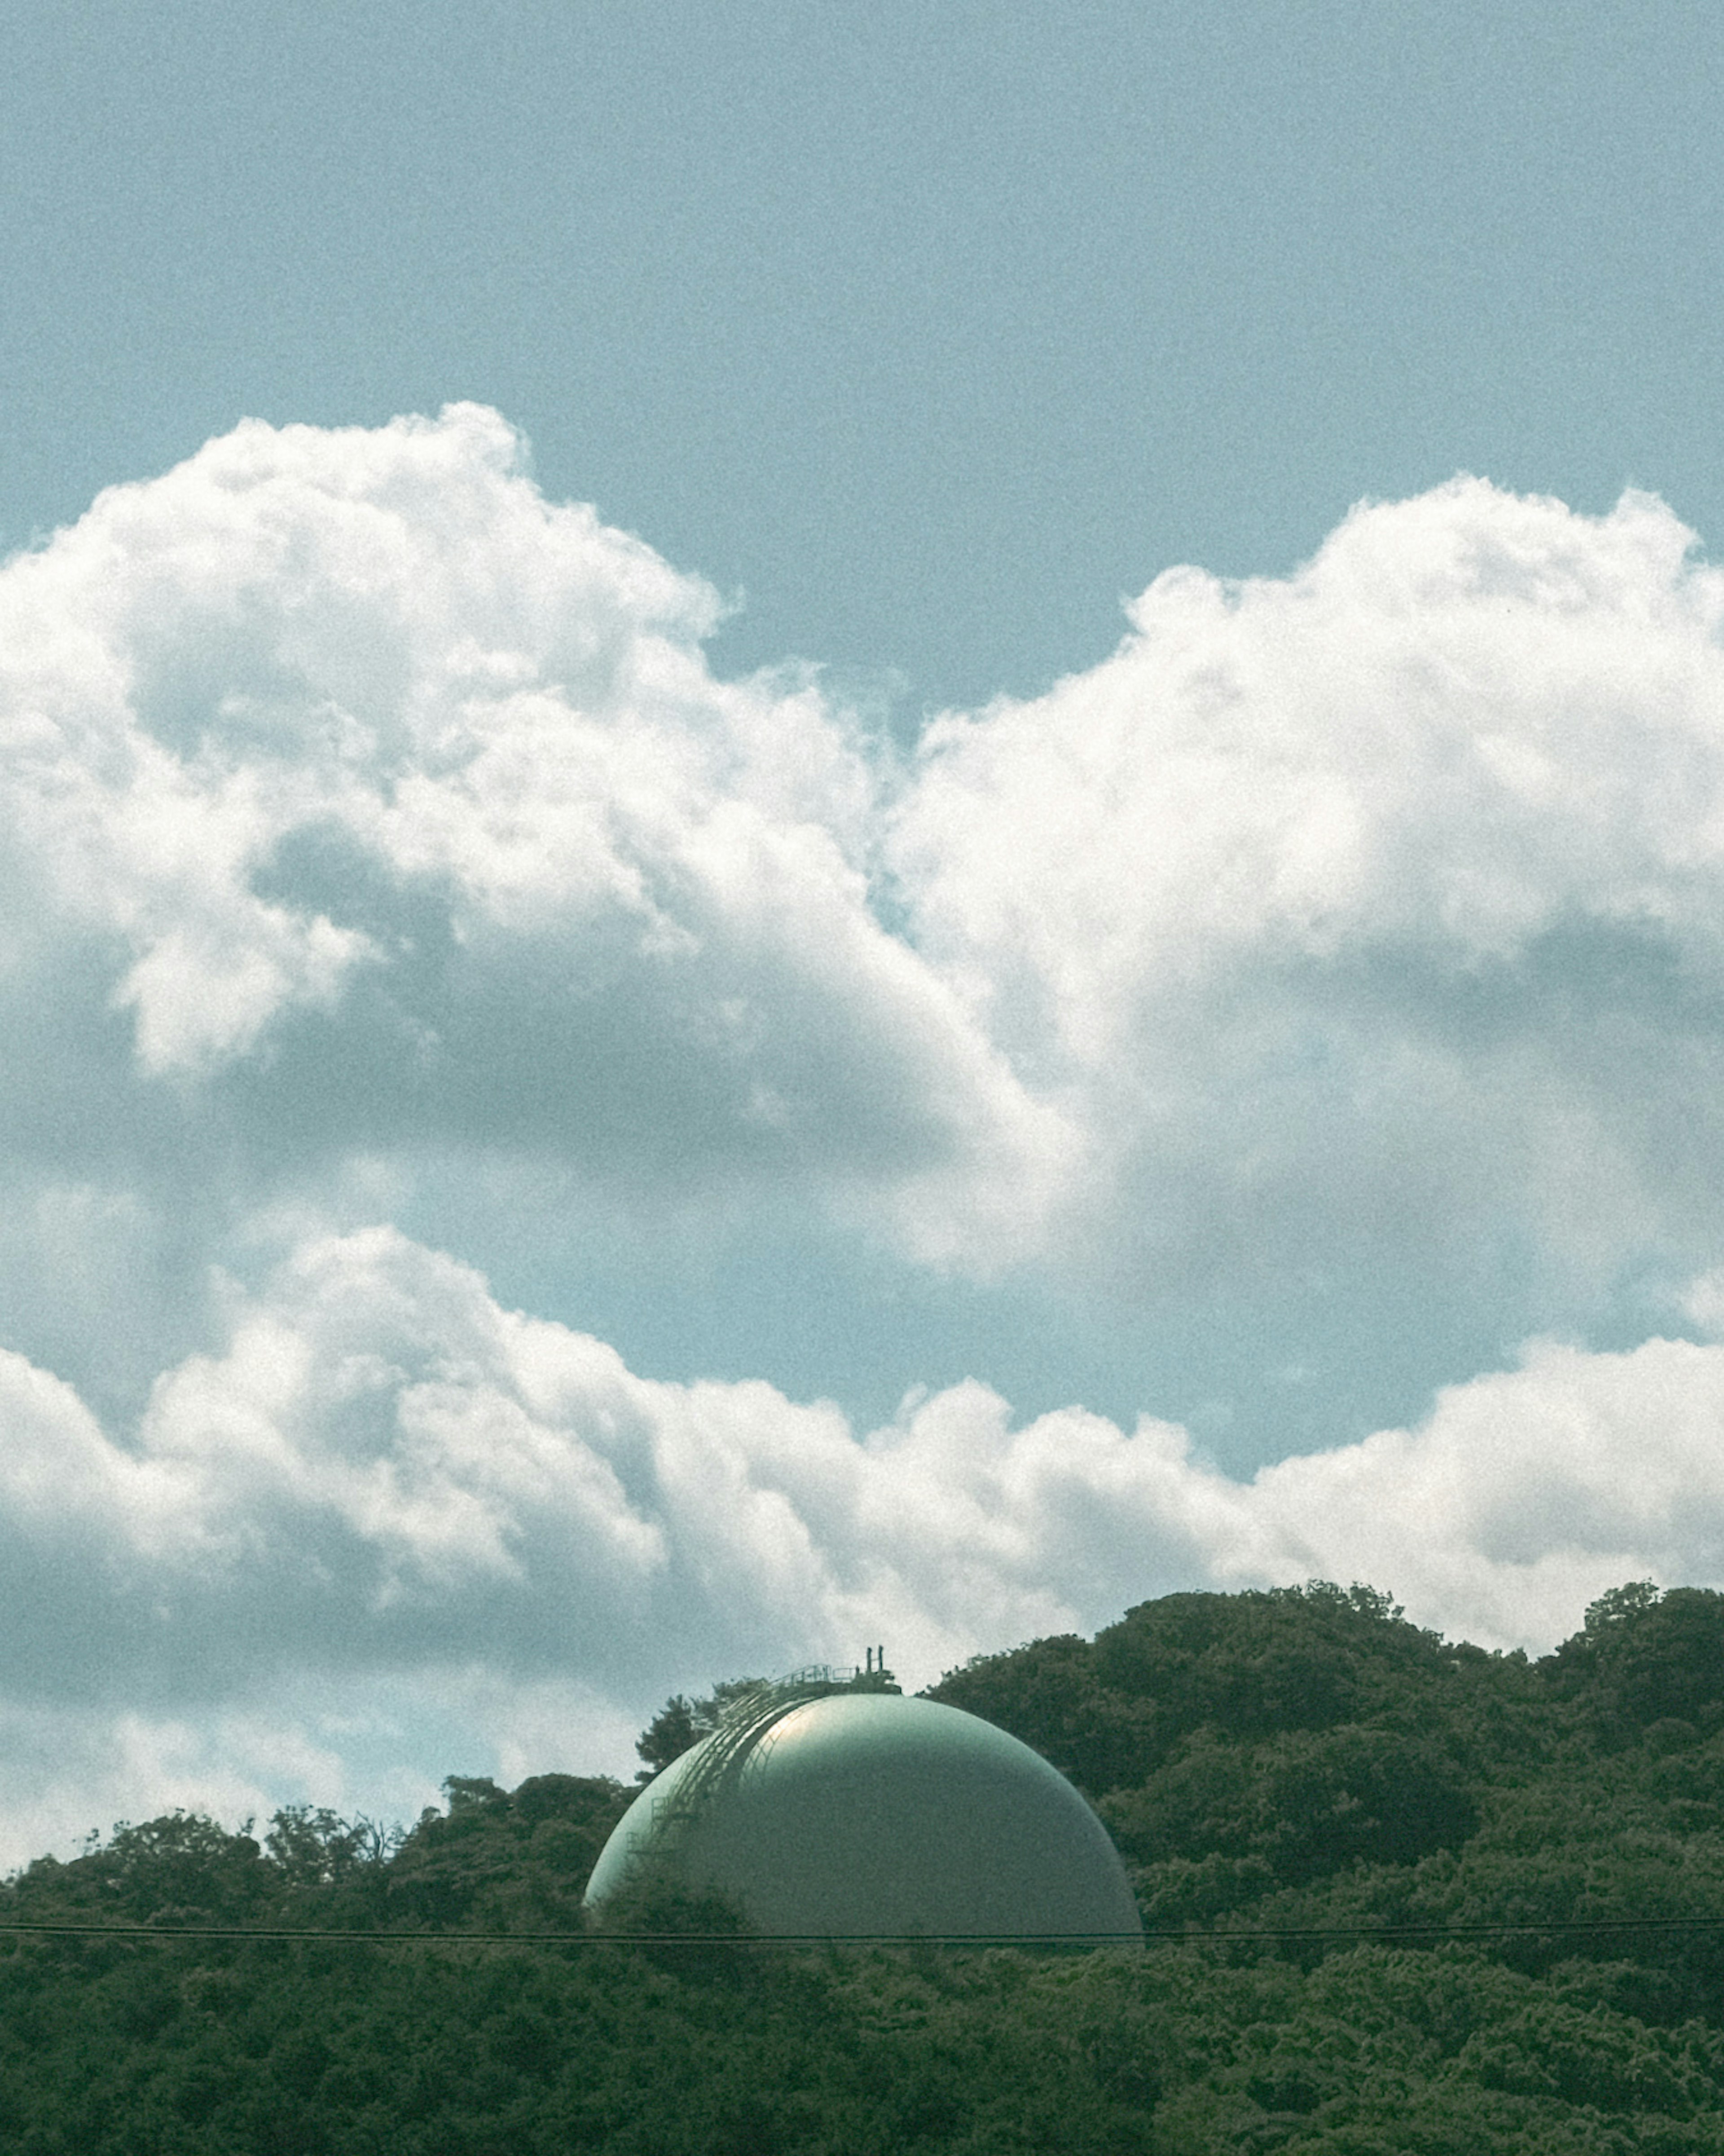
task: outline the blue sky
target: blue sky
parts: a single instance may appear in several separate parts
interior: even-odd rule
[[[1622,1578],[1715,1578],[1724,1567],[1718,992],[1724,976],[1724,663],[1719,654],[1720,25],[1700,8],[1306,8],[201,6],[17,9],[0,93],[0,712],[7,851],[0,1520],[28,1652],[7,1696],[6,1852],[172,1800],[238,1813],[289,1798],[410,1812],[445,1774],[612,1765],[666,1691],[885,1639],[916,1682],[976,1650],[1104,1620],[1149,1593],[1331,1573],[1389,1587],[1419,1619],[1499,1643],[1547,1644]]]

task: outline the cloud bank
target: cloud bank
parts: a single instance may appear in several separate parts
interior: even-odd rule
[[[714,595],[585,508],[545,502],[495,414],[464,406],[367,433],[244,424],[161,480],[106,492],[79,525],[0,570],[7,1118],[15,1157],[127,1188],[190,1144],[235,1202],[346,1158],[475,1149],[546,1157],[646,1199],[697,1187],[803,1188],[813,1205],[875,1218],[912,1258],[983,1271],[1026,1260],[1157,1284],[1311,1253],[1342,1266],[1419,1247],[1460,1266],[1481,1229],[1596,1269],[1670,1245],[1706,1263],[1724,1173],[1715,1063],[1724,961],[1724,587],[1662,504],[1633,494],[1602,519],[1464,480],[1411,502],[1361,508],[1293,578],[1232,585],[1172,570],[1137,601],[1119,652],[1037,701],[936,720],[906,765],[867,741],[810,676],[717,682],[700,656]]]
[[[796,1404],[762,1382],[674,1385],[639,1378],[594,1337],[500,1307],[474,1270],[382,1227],[308,1244],[234,1314],[227,1345],[163,1374],[132,1446],[110,1439],[69,1388],[11,1355],[0,1366],[8,1445],[0,1480],[9,1685],[45,1701],[225,1697],[295,1672],[497,1662],[531,1678],[580,1670],[616,1692],[649,1687],[669,1656],[721,1667],[844,1656],[854,1640],[885,1635],[923,1680],[991,1639],[1106,1621],[1150,1579],[1255,1583],[1381,1571],[1425,1619],[1500,1643],[1557,1638],[1587,1599],[1629,1572],[1710,1576],[1724,1554],[1724,1348],[1663,1339],[1614,1355],[1535,1342],[1517,1368],[1448,1389],[1421,1426],[1270,1466],[1244,1484],[1203,1463],[1178,1426],[1146,1416],[1130,1431],[1078,1408],[1015,1424],[1008,1403],[975,1381],[907,1404],[892,1424],[859,1434],[830,1404]]]
[[[586,508],[546,502],[496,414],[462,405],[369,432],[244,425],[163,478],[105,492],[79,524],[0,567],[0,1599],[12,1649],[0,1697],[13,1856],[132,1782],[161,1800],[418,1802],[430,1769],[625,1763],[628,1731],[673,1686],[889,1644],[919,1682],[972,1651],[1079,1625],[1174,1586],[1357,1576],[1393,1589],[1417,1618],[1488,1642],[1549,1644],[1618,1580],[1721,1576],[1724,963],[1724,585],[1662,503],[1634,494],[1602,518],[1464,479],[1411,502],[1360,507],[1296,574],[1233,585],[1172,570],[1137,601],[1119,650],[1039,699],[933,719],[911,753],[871,737],[808,668],[725,683],[704,661],[714,595]],[[1485,1294],[1509,1254],[1557,1310],[1627,1312],[1621,1282],[1654,1280],[1670,1334],[1603,1352],[1553,1335],[1438,1398],[1410,1426],[1229,1476],[1151,1413],[1128,1429],[1079,1407],[1020,1419],[979,1370],[873,1430],[763,1382],[665,1383],[571,1323],[506,1307],[463,1250],[471,1191],[538,1184],[670,1224],[715,1207],[761,1239],[803,1217],[898,1264],[909,1293],[1011,1276],[1151,1318],[1164,1299],[1413,1274],[1457,1296]],[[500,1216],[525,1248],[545,1218],[504,1198]]]
[[[1270,1466],[1244,1484],[1203,1463],[1178,1426],[1145,1417],[1130,1431],[1075,1407],[1016,1425],[1007,1402],[975,1382],[910,1404],[889,1427],[858,1434],[834,1406],[793,1403],[765,1383],[672,1385],[639,1378],[601,1341],[499,1306],[473,1270],[382,1227],[306,1244],[257,1296],[236,1302],[222,1353],[193,1356],[162,1377],[133,1445],[108,1437],[70,1389],[13,1355],[0,1360],[0,1618],[9,1641],[7,1712],[23,1727],[75,1727],[84,1748],[135,1775],[178,1745],[200,1801],[288,1782],[327,1799],[351,1788],[341,1736],[439,1701],[439,1734],[495,1758],[591,1766],[595,1710],[613,1767],[627,1764],[617,1702],[649,1704],[670,1683],[854,1656],[857,1640],[889,1640],[900,1673],[920,1685],[973,1652],[1065,1629],[1093,1630],[1149,1592],[1336,1578],[1392,1581],[1415,1618],[1491,1644],[1552,1645],[1594,1595],[1625,1578],[1711,1578],[1724,1573],[1724,1347],[1660,1339],[1615,1356],[1535,1343],[1520,1368],[1449,1390],[1422,1426]],[[28,1745],[7,1774],[14,1798],[39,1770]]]

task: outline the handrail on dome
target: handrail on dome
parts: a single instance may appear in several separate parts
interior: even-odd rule
[[[691,1826],[716,1788],[772,1724],[805,1702],[844,1691],[898,1694],[900,1688],[885,1664],[883,1647],[869,1650],[865,1666],[845,1670],[829,1664],[809,1665],[775,1679],[762,1680],[734,1698],[700,1749],[701,1756],[676,1780],[668,1793],[650,1801],[651,1828],[646,1836],[630,1835],[634,1846],[649,1839],[662,1853]]]

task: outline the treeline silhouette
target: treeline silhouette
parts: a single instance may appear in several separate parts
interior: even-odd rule
[[[91,1928],[0,1931],[0,2148],[26,2156],[543,2156],[593,2148],[626,2156],[896,2156],[899,2151],[1290,2152],[1290,2156],[1724,2154],[1724,1594],[1630,1584],[1595,1603],[1578,1634],[1543,1660],[1486,1652],[1411,1625],[1381,1593],[1315,1582],[1300,1589],[1171,1595],[1141,1604],[1092,1640],[1062,1635],[973,1661],[932,1690],[1036,1746],[1091,1797],[1126,1856],[1152,1938],[1145,1949],[1063,1953],[924,1947],[793,1949],[706,1939],[649,1945],[585,1938],[580,1894],[598,1849],[634,1791],[608,1778],[541,1774],[512,1790],[459,1777],[409,1831],[290,1808],[258,1835],[184,1814],[119,1828],[69,1861],[42,1858],[0,1887],[0,1923]],[[711,1727],[731,1686],[668,1702],[639,1744],[651,1770]],[[711,1912],[660,1897],[649,1928],[706,1932]]]

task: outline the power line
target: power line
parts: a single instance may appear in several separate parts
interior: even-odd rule
[[[996,1934],[671,1933],[558,1930],[516,1931],[351,1928],[95,1923],[0,1919],[0,1935],[125,1939],[264,1941],[317,1943],[700,1947],[753,1947],[841,1945],[987,1947],[1135,1944],[1140,1942],[1213,1946],[1252,1942],[1442,1940],[1498,1937],[1591,1936],[1625,1933],[1696,1933],[1724,1931],[1724,1914],[1711,1917],[1492,1921],[1457,1923],[1439,1920],[1404,1922],[1379,1926],[1239,1927],[1230,1930],[1147,1926],[1140,1931]]]

